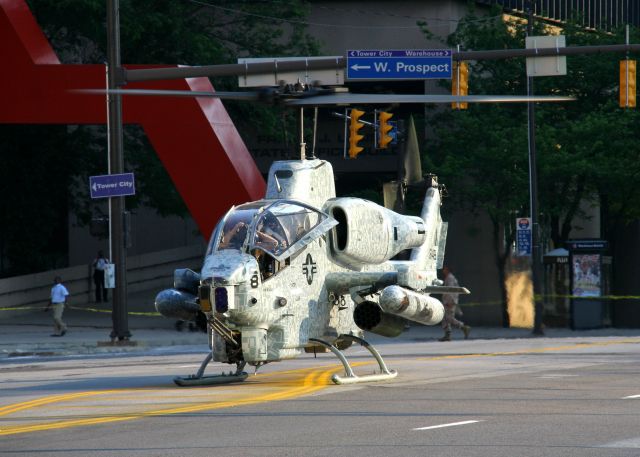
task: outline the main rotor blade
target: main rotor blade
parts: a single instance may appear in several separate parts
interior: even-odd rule
[[[343,69],[345,65],[345,59],[340,56],[318,56],[320,57],[292,59],[286,58],[280,60],[276,57],[271,61],[231,64],[185,67],[150,68],[142,69],[130,69],[124,68],[124,79],[128,82],[176,79],[199,77],[235,76],[262,74],[274,74],[292,71],[303,71],[321,69]]]
[[[254,101],[259,99],[260,94],[256,92],[217,92],[169,90],[139,89],[79,89],[74,91],[78,93],[99,94],[124,95],[145,96],[159,96],[182,97],[209,97],[233,100],[241,100]]]
[[[563,96],[510,96],[482,95],[462,96],[417,94],[413,95],[403,94],[368,94],[335,93],[323,95],[293,96],[281,95],[283,103],[292,106],[320,106],[382,104],[431,104],[454,103],[515,103],[538,102],[552,102],[575,101],[575,97]],[[72,92],[94,94],[111,94],[141,96],[205,97],[209,97],[232,100],[255,101],[269,99],[269,91],[238,92],[216,92],[171,90],[141,89],[79,89]]]
[[[430,104],[453,103],[514,103],[537,102],[555,102],[572,101],[577,100],[573,97],[565,96],[509,96],[481,95],[463,96],[441,95],[430,95],[418,94],[414,95],[400,94],[331,94],[322,96],[313,96],[305,98],[287,100],[286,104],[296,106],[314,106],[363,104]]]

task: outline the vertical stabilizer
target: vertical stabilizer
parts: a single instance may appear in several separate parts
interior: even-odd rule
[[[431,176],[426,178],[429,186],[427,190],[422,209],[421,216],[425,223],[426,239],[422,245],[416,248],[412,249],[410,260],[414,262],[418,269],[433,272],[438,268],[444,257],[444,243],[446,239],[446,226],[444,226],[440,213],[441,201],[441,193],[435,176]]]

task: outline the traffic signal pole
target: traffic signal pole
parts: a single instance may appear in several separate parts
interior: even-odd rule
[[[536,151],[535,128],[535,105],[530,100],[527,104],[528,108],[528,138],[529,160],[530,207],[532,226],[532,274],[534,309],[534,324],[533,333],[536,335],[543,335],[543,303],[541,297],[541,282],[542,278],[541,269],[541,260],[540,227],[538,219],[537,176]],[[527,7],[528,18],[527,29],[527,36],[533,36],[533,26],[534,18],[532,4],[531,0],[527,0]],[[533,76],[527,76],[527,93],[528,97],[532,97],[534,93]]]
[[[110,337],[112,341],[119,340],[128,340],[131,336],[128,327],[126,267],[126,254],[124,234],[124,220],[125,202],[123,196],[109,198],[110,211],[111,259],[115,267],[115,288],[113,294],[113,302],[112,315],[113,327]],[[107,80],[109,90],[119,89],[123,82],[123,72],[120,59],[119,8],[119,0],[107,0],[107,33],[108,65]],[[110,94],[108,103],[109,147],[109,174],[119,174],[124,172],[122,111],[121,94]]]

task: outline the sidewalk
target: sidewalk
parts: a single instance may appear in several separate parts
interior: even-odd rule
[[[129,295],[127,306],[129,313],[128,326],[132,336],[128,344],[111,343],[110,334],[112,330],[111,303],[91,303],[81,307],[67,307],[62,318],[68,324],[68,333],[63,337],[53,337],[52,312],[43,312],[42,308],[30,308],[0,311],[0,360],[9,357],[71,355],[123,352],[142,352],[161,347],[191,346],[190,350],[208,351],[207,335],[199,331],[190,332],[187,327],[181,332],[176,330],[174,321],[157,315],[153,303],[156,291]],[[640,329],[627,329],[609,328],[590,330],[573,331],[567,328],[546,328],[545,337],[551,338],[625,336],[640,336]],[[429,327],[415,324],[395,340],[368,334],[364,337],[376,344],[401,340],[420,342],[435,341],[443,335],[439,326]],[[474,327],[469,339],[536,338],[529,329],[490,327]],[[453,332],[454,340],[462,340],[462,332]]]
[[[129,314],[128,327],[131,335],[130,342],[111,342],[110,334],[113,328],[111,309],[113,302],[101,303],[89,303],[83,306],[69,306],[65,308],[63,319],[68,327],[67,334],[63,337],[51,337],[53,330],[52,311],[44,312],[42,308],[30,307],[14,310],[0,310],[0,358],[39,355],[66,355],[123,352],[143,352],[155,347],[190,346],[201,346],[203,353],[208,350],[207,334],[199,331],[190,332],[187,325],[181,333],[175,329],[175,322],[157,314],[154,305],[154,300],[157,290],[142,293],[128,295],[127,306]]]

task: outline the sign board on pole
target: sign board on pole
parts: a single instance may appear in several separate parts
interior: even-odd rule
[[[531,218],[516,218],[516,247],[515,256],[531,256],[532,238],[532,229]]]
[[[112,289],[115,288],[115,264],[111,263],[107,263],[105,266],[104,271],[104,287]]]
[[[123,174],[115,174],[95,176],[90,176],[90,193],[92,199],[112,197],[131,195],[135,195],[135,181],[133,173],[125,173]]]
[[[451,79],[452,69],[452,50],[438,49],[427,49],[415,50],[347,50],[347,79],[354,80],[374,80]]]
[[[567,74],[566,61],[566,56],[550,56],[548,57],[527,57],[526,61],[527,69],[527,76],[535,77],[538,76],[558,76]],[[549,48],[559,48],[567,46],[564,34],[555,36],[536,36],[526,37],[526,49]]]

